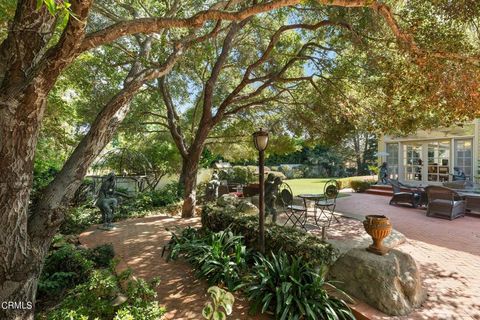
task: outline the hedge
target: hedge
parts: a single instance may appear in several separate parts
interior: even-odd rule
[[[360,193],[365,192],[368,188],[369,190],[370,186],[374,183],[368,181],[364,181],[352,180],[350,184],[351,188],[356,192]]]
[[[321,241],[321,239],[296,228],[276,225],[268,223],[265,226],[265,246],[266,252],[276,252],[282,250],[291,256],[302,257],[316,266],[321,266],[330,265],[334,262],[337,251],[329,244]],[[216,232],[223,230],[230,226],[234,233],[244,236],[247,247],[252,248],[257,248],[258,228],[258,217],[255,215],[248,215],[236,212],[232,212],[222,207],[210,204],[203,206],[202,215],[202,226]]]
[[[336,180],[339,185],[339,189],[352,188],[352,183],[353,181],[355,185],[355,181],[368,182],[372,184],[373,184],[377,181],[374,179],[373,179],[369,176],[356,176],[352,177],[342,178]]]

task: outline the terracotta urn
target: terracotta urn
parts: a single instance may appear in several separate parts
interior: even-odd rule
[[[392,229],[392,225],[387,217],[383,215],[367,215],[363,223],[366,232],[371,236],[373,240],[373,244],[368,247],[367,250],[373,253],[380,255],[384,255],[389,252],[389,248],[384,247],[382,243],[385,238],[390,235]]]

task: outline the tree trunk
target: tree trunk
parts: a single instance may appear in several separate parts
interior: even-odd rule
[[[7,302],[7,306],[0,306],[0,319],[31,319],[33,315],[33,305],[37,282],[41,269],[45,246],[30,236],[28,226],[28,209],[33,176],[33,161],[38,135],[40,123],[45,105],[46,94],[41,82],[37,79],[15,96],[11,96],[9,90],[1,92],[0,97],[0,219],[1,223],[0,228],[0,303]],[[8,302],[23,303],[26,307],[28,303],[31,309],[23,309],[16,305],[8,305]]]
[[[198,166],[200,158],[199,156],[193,156],[187,158],[183,160],[181,173],[179,181],[181,187],[183,192],[183,199],[184,201],[182,207],[182,218],[190,218],[195,215],[196,201],[196,194],[197,180]]]

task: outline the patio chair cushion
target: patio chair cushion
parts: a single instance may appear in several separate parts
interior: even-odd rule
[[[442,206],[452,206],[452,202],[451,200],[441,199],[435,199],[431,201],[430,204]],[[456,200],[458,201],[453,201],[453,207],[461,205],[465,202],[462,200]]]
[[[393,194],[396,195],[406,195],[411,196],[413,194],[415,196],[419,196],[419,194],[418,193],[410,192],[397,192]]]

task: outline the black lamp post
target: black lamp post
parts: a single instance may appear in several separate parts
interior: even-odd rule
[[[265,218],[264,183],[264,152],[268,145],[268,133],[261,128],[260,127],[260,131],[253,133],[253,138],[256,149],[259,151],[259,245],[261,253],[265,253],[265,247],[264,224]]]

